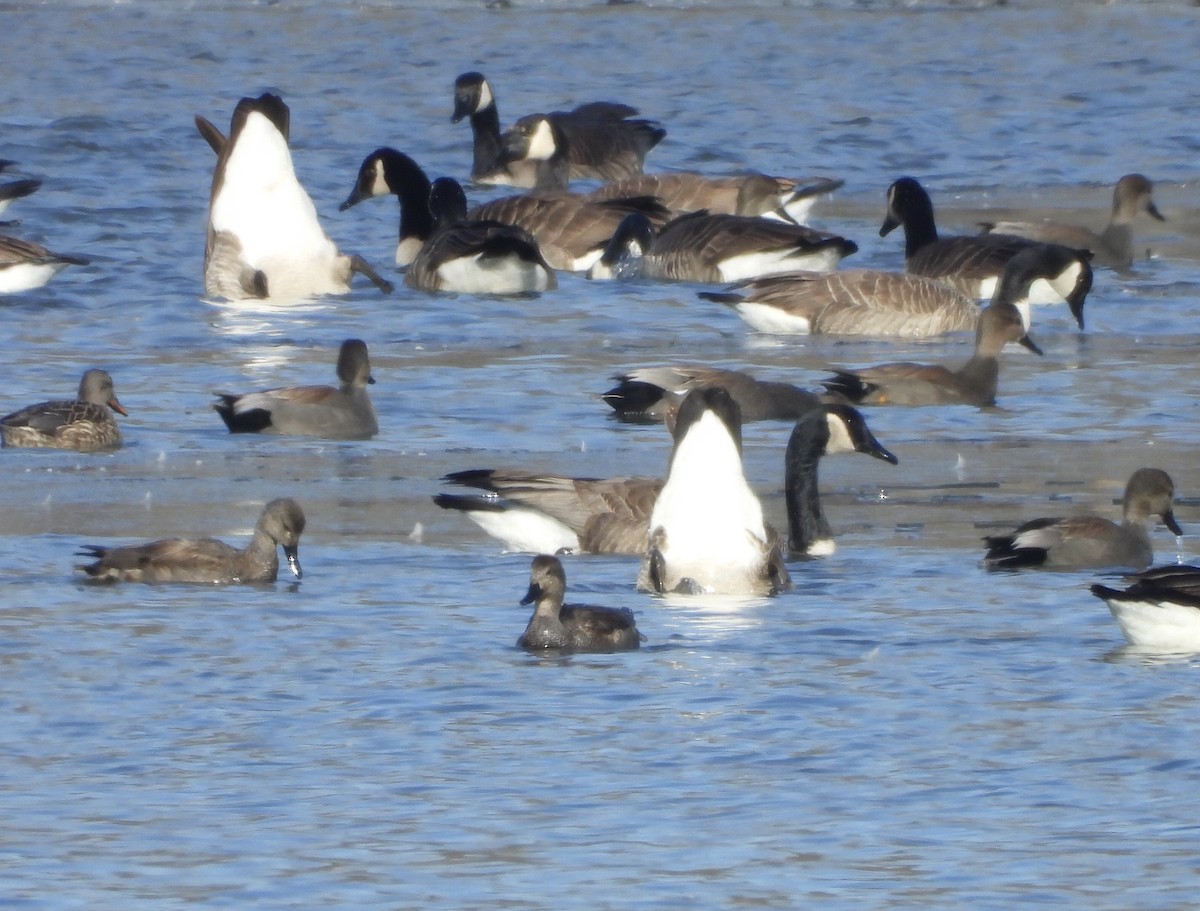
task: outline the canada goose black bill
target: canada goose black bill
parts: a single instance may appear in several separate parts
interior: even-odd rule
[[[555,556],[539,555],[534,558],[531,565],[529,587],[520,604],[535,604],[535,610],[517,645],[528,650],[546,650],[602,652],[637,649],[644,638],[637,629],[633,612],[626,608],[620,609],[587,605],[564,604],[566,584],[565,575],[561,562]]]

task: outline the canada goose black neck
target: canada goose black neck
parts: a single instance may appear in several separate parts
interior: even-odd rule
[[[818,484],[818,465],[821,457],[832,452],[860,452],[896,465],[899,460],[874,437],[861,413],[850,405],[830,404],[814,410],[798,419],[789,438],[785,456],[785,494],[788,518],[790,550],[794,553],[807,553],[814,544],[832,539],[832,531],[821,507]]]
[[[354,189],[339,208],[344,211],[364,200],[372,197],[391,194],[397,196],[400,207],[400,240],[413,238],[423,241],[434,231],[434,224],[429,205],[429,200],[432,184],[423,169],[409,156],[392,148],[381,147],[366,157],[361,165]]]
[[[485,174],[495,167],[503,146],[499,114],[490,87],[482,74],[477,72],[460,74],[455,81],[455,100],[452,122],[457,123],[467,116],[471,124],[473,139],[473,154],[472,177],[477,177]]]
[[[1090,264],[1093,255],[1088,250],[1072,250],[1056,244],[1037,244],[1021,251],[1010,260],[1001,274],[992,298],[993,302],[1015,304],[1029,297],[1032,284],[1039,279],[1053,279],[1064,275],[1071,269],[1075,270],[1074,287],[1064,296],[1080,330],[1084,328],[1083,306],[1093,283],[1093,271]]]
[[[465,221],[467,216],[467,202],[465,193],[458,181],[448,177],[441,177],[433,182],[429,196],[429,208],[434,221],[435,229],[440,230]]]
[[[880,236],[885,236],[897,227],[903,226],[906,244],[905,255],[907,259],[928,244],[939,240],[932,202],[928,194],[918,181],[911,177],[904,177],[895,181],[887,192],[887,213],[880,229]]]

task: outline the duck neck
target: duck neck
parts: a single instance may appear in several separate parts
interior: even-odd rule
[[[963,386],[972,391],[972,396],[980,407],[994,405],[998,385],[999,359],[993,355],[976,353],[956,374]]]
[[[276,578],[278,570],[278,558],[276,545],[273,539],[261,528],[256,528],[250,543],[242,553],[241,561],[243,581],[272,581]]]
[[[789,440],[786,452],[785,493],[788,521],[790,550],[797,553],[806,553],[815,542],[831,538],[832,531],[822,511],[818,489],[818,462],[824,452],[828,437],[828,426],[822,410],[801,419]]]

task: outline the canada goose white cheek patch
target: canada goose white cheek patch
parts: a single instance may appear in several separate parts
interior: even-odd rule
[[[384,196],[390,194],[391,191],[388,185],[382,160],[376,160],[373,170],[373,179],[371,192],[372,196]]]
[[[535,161],[548,160],[555,155],[557,148],[554,136],[548,121],[544,119],[539,119],[535,127],[527,145],[526,159]]]
[[[824,454],[835,453],[856,452],[856,446],[849,429],[843,419],[835,413],[829,412],[827,416],[827,423],[829,431],[829,438],[825,446]]]
[[[1047,282],[1051,287],[1052,291],[1064,300],[1074,291],[1079,281],[1083,268],[1081,263],[1075,261],[1057,276]]]
[[[494,104],[494,99],[489,84],[485,79],[480,86],[480,95],[478,103],[475,109],[476,112],[481,111],[486,109]]]

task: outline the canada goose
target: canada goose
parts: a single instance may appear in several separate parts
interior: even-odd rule
[[[720,386],[726,389],[738,404],[744,423],[766,420],[793,420],[822,406],[821,396],[786,383],[762,381],[744,372],[694,366],[638,367],[613,377],[619,384],[601,395],[602,399],[611,406],[620,421],[632,423],[660,423],[676,412],[683,398],[693,389]]]
[[[543,115],[566,137],[570,146],[566,160],[568,167],[562,185],[554,189],[565,189],[568,178],[612,180],[641,174],[645,155],[667,135],[658,123],[632,118],[639,112],[634,108],[614,102],[591,102],[568,112],[558,111]],[[469,116],[474,140],[472,179],[479,183],[498,184],[530,189],[538,185],[537,168],[518,159],[509,159],[501,154],[507,137],[501,135],[498,111],[491,87],[482,74],[470,71],[457,77],[455,84],[455,103],[452,121],[456,123]]]
[[[204,263],[206,295],[233,300],[264,298],[287,299],[348,292],[353,272],[362,273],[386,294],[393,286],[382,278],[359,256],[340,253],[321,227],[312,201],[296,177],[289,148],[290,111],[280,97],[266,92],[257,98],[241,98],[234,111],[228,140],[209,120],[196,116],[197,129],[218,155],[212,181]]]
[[[432,185],[424,170],[409,156],[392,148],[382,147],[367,155],[360,165],[352,191],[339,207],[339,211],[344,211],[367,199],[390,195],[397,196],[400,212],[399,239],[395,257],[396,264],[403,267],[409,266],[436,229],[429,203]]]
[[[519,226],[536,238],[546,260],[554,269],[568,271],[585,271],[599,260],[624,219],[635,213],[652,225],[665,222],[671,213],[654,197],[638,197],[593,201],[584,196],[566,193],[539,193],[508,196],[477,206],[468,213],[468,219],[496,221]]]
[[[44,285],[55,275],[69,265],[87,265],[90,261],[83,257],[51,252],[41,245],[9,236],[0,235],[0,293],[15,293],[35,289]]]
[[[283,547],[290,571],[298,578],[303,574],[298,559],[298,542],[305,526],[305,516],[299,505],[292,499],[282,498],[267,502],[255,527],[251,541],[242,551],[214,538],[187,539],[179,538],[165,539],[143,544],[114,547],[87,545],[77,553],[96,561],[77,568],[94,579],[112,582],[123,581],[152,583],[179,582],[217,584],[275,582],[278,570],[277,544]]]
[[[524,632],[516,643],[519,647],[531,650],[608,651],[636,649],[644,637],[638,632],[633,612],[626,608],[619,609],[586,605],[564,604],[566,584],[565,573],[560,561],[555,556],[539,555],[531,563],[529,589],[521,601],[522,605],[535,604],[535,609]]]
[[[212,405],[232,433],[266,433],[315,436],[331,439],[366,439],[379,433],[376,416],[365,387],[375,382],[371,375],[367,346],[362,340],[350,339],[341,343],[337,364],[337,375],[341,386],[300,386],[276,388],[247,394],[216,393],[221,401]]]
[[[891,337],[929,337],[951,332],[975,330],[982,312],[976,301],[942,281],[919,275],[870,270],[844,270],[827,273],[797,272],[767,276],[735,284],[721,292],[700,292],[699,297],[729,306],[753,328],[769,333],[792,334],[865,335]],[[1075,251],[1056,245],[1046,244],[1036,247],[1035,273],[1043,278],[1059,274],[1072,262],[1083,263],[1072,305],[1078,328],[1083,329],[1083,303],[1093,275],[1090,267]],[[1028,290],[1013,300],[1028,331],[1030,320]]]
[[[109,410],[128,416],[116,396],[111,376],[104,370],[92,369],[83,373],[76,400],[54,400],[29,406],[0,419],[0,437],[5,447],[66,449],[82,452],[90,452],[120,448],[122,444],[120,429]]]
[[[1028,289],[1038,273],[1041,251],[1031,247],[1013,259],[1006,268],[991,302],[980,314],[976,331],[975,352],[969,361],[959,369],[906,363],[892,363],[856,370],[838,371],[834,377],[823,384],[830,393],[842,396],[856,404],[895,404],[906,405],[969,404],[981,407],[994,406],[999,370],[998,356],[1007,343],[1016,342],[1040,355],[1041,351],[1029,337],[1019,311],[1011,302],[1028,294]]]
[[[691,172],[667,172],[651,174],[644,174],[607,183],[587,195],[593,199],[608,199],[626,196],[655,195],[675,215],[702,210],[715,214],[777,217],[799,224],[807,224],[812,207],[821,198],[832,193],[844,184],[841,179],[816,177],[802,180],[767,176],[755,173],[744,175],[711,177]]]
[[[507,550],[540,553],[606,553],[645,556],[650,518],[664,482],[662,478],[624,477],[602,479],[530,474],[514,470],[477,469],[450,473],[443,481],[484,491],[479,495],[437,494],[433,501],[442,508],[463,512],[488,534],[504,543]],[[894,463],[896,458],[886,451],[870,433],[860,412],[846,405],[820,408],[796,423],[789,448],[821,454],[857,451]],[[815,477],[815,459],[789,458],[785,463],[785,494],[790,515],[820,514]],[[828,552],[828,544],[808,535],[821,525],[800,519],[791,522],[791,549],[796,552]]]
[[[939,237],[934,218],[933,205],[925,189],[914,178],[904,177],[895,181],[887,192],[887,212],[879,233],[884,237],[896,227],[903,226],[905,237],[905,267],[907,272],[941,279],[974,299],[987,299],[991,297],[1008,260],[1037,242],[1008,235],[991,234]],[[1065,299],[1078,319],[1083,300],[1090,287],[1090,280],[1083,285],[1080,280],[1091,257],[1086,251],[1077,251],[1077,257],[1056,277],[1038,281],[1029,293],[1030,303],[1049,303]]]
[[[462,188],[454,179],[442,177],[434,181],[428,204],[435,221],[435,231],[422,247],[406,272],[405,284],[421,290],[490,294],[515,294],[553,289],[558,285],[552,269],[546,262],[534,237],[518,226],[491,221],[471,221],[467,219],[467,202]]]
[[[1052,221],[1034,222],[1006,221],[984,224],[985,232],[1017,236],[1041,242],[1059,244],[1078,249],[1085,249],[1093,253],[1093,264],[1107,266],[1119,270],[1128,270],[1133,263],[1133,224],[1137,215],[1143,211],[1159,221],[1166,221],[1154,203],[1152,183],[1145,177],[1137,173],[1123,176],[1114,188],[1110,220],[1102,232],[1098,233],[1085,227]]]
[[[1122,503],[1122,522],[1118,524],[1097,516],[1079,516],[1035,519],[1020,526],[1010,534],[986,537],[985,563],[991,568],[1018,568],[1036,566],[1073,568],[1127,567],[1139,570],[1149,565],[1153,557],[1148,527],[1157,515],[1176,536],[1184,534],[1173,516],[1174,483],[1164,471],[1154,468],[1141,468],[1134,472],[1126,486]]]
[[[650,517],[648,547],[638,577],[638,589],[656,593],[748,595],[775,594],[792,586],[777,533],[764,519],[761,503],[746,481],[742,467],[740,411],[727,391],[717,387],[692,391],[681,404],[673,433],[675,442],[666,479]]]
[[[1095,583],[1090,588],[1092,594],[1105,601],[1130,645],[1165,653],[1200,652],[1200,567],[1181,564],[1170,564],[1146,570],[1129,576],[1133,584],[1122,590]]]
[[[30,195],[38,190],[42,185],[42,181],[36,179],[29,178],[0,183],[0,214],[6,211],[13,201]],[[19,223],[18,221],[3,221],[0,225],[12,226]]]
[[[625,276],[630,270],[625,260],[634,259],[636,273],[649,278],[710,283],[727,282],[801,269],[823,271],[834,269],[839,261],[859,249],[853,241],[805,227],[771,219],[733,215],[714,215],[701,211],[677,217],[655,231],[652,225],[636,212],[629,215],[613,235],[598,261],[590,269],[587,277],[599,280]]]

